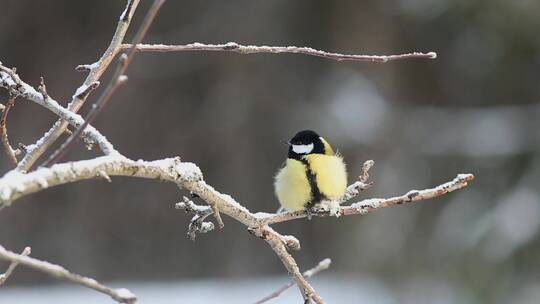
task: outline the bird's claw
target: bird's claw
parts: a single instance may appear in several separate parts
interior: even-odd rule
[[[307,217],[308,220],[311,220],[314,212],[313,211],[312,207],[306,207],[305,210]]]

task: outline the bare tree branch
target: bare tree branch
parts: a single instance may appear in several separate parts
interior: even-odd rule
[[[120,62],[111,81],[90,112],[86,118],[84,123],[63,143],[59,149],[55,151],[43,165],[44,166],[49,166],[55,163],[63,157],[69,150],[73,144],[77,141],[87,125],[92,122],[107,104],[118,87],[127,80],[125,73],[136,52],[134,48],[131,48],[126,57],[122,56],[120,58]],[[167,0],[154,0],[152,5],[135,36],[133,43],[136,44],[140,43],[144,38],[149,28],[163,4]],[[129,10],[130,3],[129,3],[125,10]],[[125,11],[121,20],[125,18]]]
[[[94,159],[54,165],[50,168],[41,168],[28,174],[13,170],[0,178],[0,206],[7,206],[13,201],[21,197],[53,186],[103,176],[134,176],[172,182],[196,195],[208,203],[208,207],[199,207],[192,203],[184,203],[189,204],[191,209],[199,213],[209,215],[213,207],[218,208],[223,213],[246,225],[251,233],[267,242],[277,254],[288,271],[298,284],[304,298],[308,302],[323,303],[322,299],[309,284],[300,272],[296,263],[287,249],[299,250],[300,245],[297,239],[291,236],[282,236],[267,225],[305,217],[305,211],[280,214],[252,213],[246,208],[228,195],[219,192],[205,182],[201,171],[194,163],[181,162],[179,158],[170,158],[150,162],[129,160],[120,154],[99,157]],[[460,174],[454,180],[434,188],[423,190],[413,190],[404,195],[386,199],[369,199],[347,206],[339,207],[337,215],[363,215],[387,207],[408,202],[414,202],[440,196],[464,187],[475,177],[470,174]],[[331,215],[328,210],[322,209],[314,215],[323,216]]]
[[[228,195],[219,192],[205,182],[199,168],[193,163],[181,162],[179,158],[169,158],[150,162],[131,160],[117,152],[109,141],[94,128],[90,124],[107,104],[119,86],[127,80],[126,72],[129,64],[137,52],[227,51],[242,54],[265,53],[286,53],[301,54],[339,61],[357,61],[384,62],[407,59],[434,59],[437,55],[433,52],[382,56],[376,55],[352,55],[326,52],[306,47],[254,46],[231,42],[224,44],[150,45],[141,43],[153,20],[165,0],[155,0],[136,34],[132,44],[121,44],[140,0],[128,0],[119,20],[109,47],[97,62],[78,66],[76,70],[90,72],[84,82],[75,92],[67,108],[60,106],[47,92],[43,78],[37,90],[20,79],[15,68],[10,69],[0,64],[0,87],[6,88],[14,97],[21,96],[45,107],[61,118],[33,145],[20,147],[26,152],[17,169],[10,171],[0,178],[0,210],[19,198],[58,185],[94,178],[103,178],[110,181],[110,176],[133,176],[171,182],[201,198],[209,206],[199,206],[185,197],[176,207],[194,215],[189,225],[188,236],[193,240],[198,233],[205,233],[214,229],[214,223],[204,221],[212,214],[219,227],[223,227],[222,213],[245,225],[250,233],[266,241],[278,256],[300,290],[305,303],[325,303],[321,297],[307,281],[310,276],[328,266],[331,261],[325,260],[314,269],[303,274],[288,250],[300,250],[300,243],[294,236],[278,234],[270,225],[308,216],[305,211],[277,214],[253,213]],[[340,206],[371,186],[368,172],[374,161],[366,161],[358,180],[348,187],[344,196],[336,201],[321,202],[311,213],[317,216],[363,215],[386,207],[433,198],[464,187],[475,177],[470,174],[461,174],[451,181],[431,189],[413,190],[398,197],[369,199],[347,206]],[[112,289],[100,284],[96,281],[70,272],[60,266],[52,264],[9,251],[0,246],[0,258],[12,262],[7,271],[0,279],[6,280],[15,268],[19,264],[62,278],[107,294],[118,302],[133,303],[137,298],[126,289]],[[82,135],[99,144],[105,156],[88,160],[71,162],[54,165]],[[90,93],[98,87],[100,78],[117,54],[123,50],[128,50],[128,54],[122,54],[119,58],[119,63],[111,80],[85,120],[76,113],[83,105]],[[26,173],[43,153],[66,131],[70,123],[75,129],[64,144],[50,156],[45,165],[53,165],[49,168],[43,167],[32,172]],[[295,283],[290,283],[269,296],[275,297]],[[5,126],[9,103],[4,112],[0,123]],[[17,163],[14,151],[7,141],[7,133],[5,131],[7,147]]]
[[[16,96],[11,96],[5,106],[3,110],[2,108],[2,113],[0,119],[0,136],[1,140],[4,150],[8,157],[15,166],[17,166],[18,161],[16,156],[15,151],[12,147],[9,141],[7,129],[7,117],[10,110],[15,104]]]
[[[187,162],[181,162],[179,157],[151,161],[133,161],[119,154],[114,154],[93,159],[65,163],[56,165],[50,168],[44,168],[28,173],[24,173],[13,170],[0,178],[0,204],[8,204],[19,198],[53,186],[99,177],[103,174],[110,176],[133,176],[173,182],[179,186],[195,193],[210,205],[215,204],[221,212],[235,219],[248,227],[256,228],[305,217],[305,211],[283,213],[279,214],[259,212],[253,213],[228,195],[218,192],[204,181],[200,170],[195,164]],[[422,190],[413,190],[401,196],[384,199],[378,198],[364,200],[349,206],[340,206],[340,215],[363,215],[390,206],[434,198],[465,187],[475,177],[471,174],[460,174],[453,180],[433,188]],[[328,211],[322,211],[314,215],[329,216]]]
[[[3,285],[11,275],[14,271],[16,267],[17,267],[19,263],[16,261],[12,261],[4,274],[0,274],[0,285]],[[30,255],[31,251],[31,248],[29,247],[25,247],[25,248],[23,251],[20,255],[22,256],[26,256]]]
[[[224,44],[214,44],[194,43],[183,45],[147,44],[137,44],[135,49],[140,52],[174,52],[197,51],[220,51],[233,52],[241,54],[270,53],[274,54],[279,53],[284,53],[301,54],[318,57],[331,60],[342,61],[358,61],[379,62],[383,63],[389,61],[411,59],[435,59],[438,55],[434,52],[423,53],[417,52],[394,55],[356,55],[335,53],[318,50],[308,47],[284,46],[265,46],[243,45],[233,42],[229,42]],[[131,49],[134,44],[123,44],[122,49]]]
[[[324,303],[324,301],[307,281],[302,274],[299,269],[296,262],[287,250],[290,245],[288,245],[287,238],[285,238],[268,226],[265,226],[249,230],[250,232],[256,236],[266,241],[271,247],[281,260],[286,269],[296,282],[304,299],[304,303],[310,303],[313,301],[318,304]],[[298,240],[294,239],[298,245],[299,246]]]
[[[470,174],[460,174],[451,181],[440,185],[436,187],[423,190],[412,190],[401,196],[386,198],[376,198],[368,199],[352,204],[349,206],[343,206],[339,208],[339,215],[364,215],[380,209],[405,203],[412,203],[437,197],[462,188],[467,186],[469,182],[474,179],[474,175]],[[309,215],[304,211],[298,211],[296,212],[288,212],[270,216],[263,220],[263,223],[269,225],[306,217]],[[328,210],[323,209],[312,211],[312,215],[324,217],[331,215]]]
[[[30,253],[28,249],[28,254],[19,254],[6,250],[4,247],[0,246],[0,259],[8,261],[12,263],[11,265],[18,264],[46,273],[54,277],[64,279],[72,282],[95,290],[108,295],[116,301],[120,303],[136,303],[136,296],[125,288],[115,289],[102,285],[94,279],[75,274],[58,265],[57,265],[26,256]]]
[[[83,118],[79,115],[72,112],[58,104],[58,102],[48,95],[38,91],[20,79],[16,72],[4,66],[0,62],[0,87],[3,87],[7,89],[12,93],[32,101],[48,109],[76,128],[82,125],[84,122]],[[89,137],[99,145],[104,154],[112,154],[117,153],[112,144],[92,126],[87,126],[84,130],[84,136]],[[42,138],[32,145],[26,147],[26,155],[30,154],[42,144]],[[79,93],[82,93],[89,88],[83,87]],[[18,170],[20,168],[20,164],[25,160],[23,159],[19,164]]]
[[[331,263],[331,259],[327,258],[317,263],[319,264],[311,269],[304,272],[303,274],[304,278],[308,279],[309,278],[316,274],[329,268]],[[254,303],[255,304],[261,304],[278,297],[285,291],[297,283],[293,280],[292,280],[275,291]]]
[[[110,64],[113,59],[121,49],[121,45],[132,19],[132,17],[139,4],[140,0],[127,0],[126,7],[120,17],[114,34],[108,47],[97,62],[87,66],[89,73],[82,85],[78,88],[76,92],[81,92],[85,90],[80,88],[87,88],[99,80]],[[20,162],[18,168],[23,171],[28,171],[38,159],[65,131],[69,123],[64,120],[60,119],[53,126],[53,127],[42,136]],[[84,95],[74,94],[67,108],[75,114],[84,104],[89,94]]]

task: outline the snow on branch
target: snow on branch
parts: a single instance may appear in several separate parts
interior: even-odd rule
[[[125,73],[129,64],[133,58],[136,52],[133,48],[126,54],[122,54],[119,59],[119,63],[110,82],[96,103],[92,107],[83,124],[76,129],[69,137],[47,160],[42,166],[49,166],[60,160],[79,139],[79,136],[83,133],[85,129],[97,116],[107,104],[119,86],[127,81],[127,77]],[[156,16],[158,12],[166,0],[154,0],[135,36],[133,44],[137,44],[143,40],[149,28]],[[120,21],[126,19],[126,13],[133,4],[129,1],[124,12],[122,14]]]
[[[110,155],[93,159],[54,165],[49,168],[42,168],[29,173],[24,173],[14,170],[10,171],[0,179],[0,204],[6,206],[21,197],[57,185],[98,177],[104,174],[108,176],[120,175],[141,177],[173,182],[182,187],[195,193],[206,201],[209,205],[213,205],[223,213],[252,228],[250,230],[253,234],[267,241],[280,258],[287,269],[297,282],[305,299],[308,300],[312,299],[317,303],[323,303],[322,299],[302,276],[296,263],[287,250],[292,249],[299,249],[299,243],[297,239],[291,236],[284,236],[276,232],[268,226],[262,224],[258,217],[254,215],[228,195],[220,193],[204,182],[200,169],[192,163],[181,162],[179,158],[170,158],[150,162],[130,160],[124,157],[116,155]]]
[[[40,105],[48,109],[63,119],[76,128],[82,125],[84,122],[83,118],[79,115],[63,107],[55,100],[48,95],[39,92],[33,87],[22,81],[15,71],[4,66],[0,62],[0,87],[5,87],[12,95],[23,97]],[[117,153],[113,146],[101,133],[91,126],[87,126],[84,131],[84,136],[89,137],[97,143],[105,154],[112,154]],[[43,144],[43,138],[31,146],[27,147],[27,155],[32,153],[36,149]],[[86,94],[86,92],[97,85],[94,83],[84,87],[75,93],[77,95]]]
[[[201,171],[195,164],[181,161],[180,158],[169,158],[149,162],[140,160],[134,161],[120,155],[108,155],[89,160],[78,161],[54,165],[49,168],[41,168],[28,174],[13,170],[0,178],[0,206],[9,204],[20,197],[54,186],[87,179],[98,178],[105,176],[132,176],[172,182],[185,189],[195,194],[207,203],[209,207],[199,206],[186,199],[178,207],[190,212],[201,214],[208,216],[213,208],[247,226],[250,233],[266,241],[276,253],[286,268],[296,281],[305,300],[317,303],[324,303],[322,299],[315,291],[302,275],[296,263],[287,250],[300,250],[299,241],[292,236],[284,236],[272,229],[269,225],[308,216],[305,211],[279,214],[259,213],[253,213],[228,195],[219,192],[205,182]],[[404,203],[410,203],[432,198],[463,188],[475,177],[470,174],[460,174],[454,180],[433,188],[422,190],[412,190],[404,195],[385,199],[369,199],[347,206],[339,206],[336,215],[363,215],[379,209]],[[329,210],[323,208],[314,211],[314,215],[327,216],[331,214]],[[209,230],[209,224],[204,224],[204,218],[201,222],[201,230]],[[364,172],[358,180],[364,184],[363,178],[368,172]],[[346,194],[352,199],[358,192]],[[357,189],[349,186],[348,190]]]
[[[94,178],[100,178],[104,175],[109,176],[114,176],[118,175],[142,177],[157,179],[171,180],[173,179],[160,164],[167,165],[172,165],[172,160],[168,159],[156,162],[138,162],[130,160],[118,154],[113,154],[93,159],[66,163],[55,165],[50,168],[40,168],[29,173],[24,173],[17,170],[12,170],[0,178],[0,205],[9,205],[15,200],[23,196],[28,195],[53,186]]]
[[[0,246],[0,259],[11,262],[10,268],[8,270],[5,275],[9,276],[13,270],[18,265],[25,266],[42,272],[57,278],[64,279],[108,295],[116,301],[120,303],[136,303],[136,296],[128,290],[124,288],[114,289],[103,285],[91,278],[85,277],[71,272],[61,266],[29,257],[30,252],[30,248],[26,247],[22,254],[18,254],[5,249],[4,247]],[[0,275],[0,286],[2,283],[2,278]]]
[[[396,60],[415,59],[435,59],[438,55],[434,52],[430,52],[426,53],[416,52],[394,55],[362,55],[344,54],[329,52],[318,50],[308,47],[286,46],[268,46],[242,45],[235,42],[230,42],[223,44],[206,44],[197,42],[192,44],[180,45],[152,44],[136,44],[135,49],[140,52],[174,52],[197,51],[218,51],[233,52],[241,54],[270,53],[276,54],[281,53],[301,54],[311,56],[320,57],[326,59],[340,61],[357,61],[380,62],[382,63]],[[134,46],[131,44],[123,44],[122,49],[130,49]]]
[[[211,222],[205,222],[205,219],[214,212],[210,206],[199,206],[184,196],[183,201],[176,204],[174,208],[183,210],[189,214],[195,214],[189,223],[187,235],[193,242],[195,240],[198,233],[206,233],[212,231],[214,228],[214,224]]]
[[[125,8],[121,15],[117,24],[116,29],[109,45],[98,61],[89,65],[83,65],[89,73],[83,83],[76,91],[67,107],[68,110],[75,113],[83,106],[89,94],[76,94],[84,91],[96,83],[107,69],[114,58],[121,50],[121,45],[131,22],[133,16],[139,4],[140,0],[127,0]],[[69,124],[66,120],[60,119],[36,142],[19,163],[18,168],[23,171],[28,171],[45,151],[56,142],[57,139],[66,131]]]
[[[470,174],[458,174],[453,180],[435,187],[422,190],[412,190],[403,195],[389,198],[376,198],[366,199],[352,204],[348,206],[340,206],[338,210],[334,213],[324,204],[315,207],[311,212],[311,216],[318,216],[323,217],[333,215],[337,216],[356,215],[364,215],[378,210],[384,208],[407,203],[412,203],[437,197],[465,187],[474,179],[474,175]],[[297,211],[295,212],[289,212],[268,216],[263,220],[264,224],[269,225],[301,218],[308,217],[307,211]]]

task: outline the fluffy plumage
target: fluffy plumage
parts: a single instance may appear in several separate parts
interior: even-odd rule
[[[347,178],[346,167],[341,156],[335,154],[329,143],[313,131],[306,130],[298,133],[293,137],[289,143],[289,151],[288,158],[285,163],[284,167],[279,170],[275,178],[275,191],[281,205],[286,209],[292,211],[302,210],[324,199],[334,200],[339,198],[344,194],[347,184]]]

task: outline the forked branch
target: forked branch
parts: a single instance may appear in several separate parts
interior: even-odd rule
[[[127,81],[127,77],[125,74],[130,63],[136,53],[134,49],[131,49],[127,54],[120,57],[119,63],[110,83],[95,104],[82,125],[78,127],[76,131],[71,134],[69,138],[51,155],[43,165],[44,166],[50,166],[58,161],[67,153],[74,143],[76,143],[88,124],[92,122],[107,104],[119,86]],[[145,36],[165,0],[155,0],[146,15],[134,38],[134,44],[140,43]],[[122,20],[126,18],[126,11],[130,9],[131,1],[130,1],[120,19]]]
[[[82,85],[76,91],[67,107],[69,111],[76,113],[84,104],[89,94],[85,94],[81,95],[76,92],[80,92],[96,83],[107,69],[114,58],[121,49],[121,45],[132,20],[133,15],[139,4],[140,0],[127,0],[125,8],[119,18],[116,29],[109,45],[98,61],[89,65],[85,65],[89,73]],[[66,120],[60,119],[53,126],[50,130],[46,132],[26,154],[23,159],[19,162],[18,169],[22,171],[28,171],[38,159],[66,130],[69,124]]]
[[[108,295],[116,301],[120,303],[136,303],[136,296],[128,290],[124,288],[114,289],[103,285],[91,278],[85,277],[71,272],[61,266],[29,257],[28,255],[30,252],[28,246],[22,254],[18,254],[5,249],[4,247],[0,246],[0,259],[10,262],[14,269],[18,265],[20,265],[34,269],[52,276],[58,278],[66,280],[95,290]]]
[[[16,261],[12,261],[8,267],[8,268],[5,273],[1,274],[0,275],[0,285],[3,285],[12,274],[19,263]],[[31,252],[31,248],[29,247],[25,247],[25,248],[21,254],[19,255],[24,256],[28,256]]]
[[[295,260],[288,251],[289,248],[287,240],[291,236],[288,236],[284,239],[281,235],[268,226],[265,226],[258,228],[248,230],[256,236],[266,241],[281,260],[283,264],[296,283],[304,300],[304,303],[310,303],[314,302],[318,304],[324,303],[322,298],[308,282],[301,272]],[[299,249],[299,241],[294,238],[294,240],[298,245],[297,249]]]
[[[308,279],[316,274],[329,268],[331,263],[331,259],[327,258],[318,263],[315,267],[304,272],[303,274],[304,278]],[[254,303],[255,304],[261,304],[278,297],[284,292],[288,289],[296,284],[296,281],[292,280],[275,291]]]
[[[76,128],[81,126],[84,122],[83,118],[79,115],[72,112],[62,106],[48,94],[44,94],[43,85],[39,91],[25,82],[21,80],[15,70],[7,68],[0,63],[0,87],[6,88],[13,96],[20,96],[46,108]],[[106,154],[112,154],[117,153],[113,146],[101,133],[91,126],[87,126],[84,130],[84,136],[89,137],[100,146],[101,150]],[[31,154],[43,144],[41,139],[34,144],[26,147],[26,155]],[[85,86],[79,89],[81,94],[89,88]],[[20,168],[20,163],[24,162],[24,157],[19,164],[18,170]],[[96,85],[92,84],[89,87]]]

